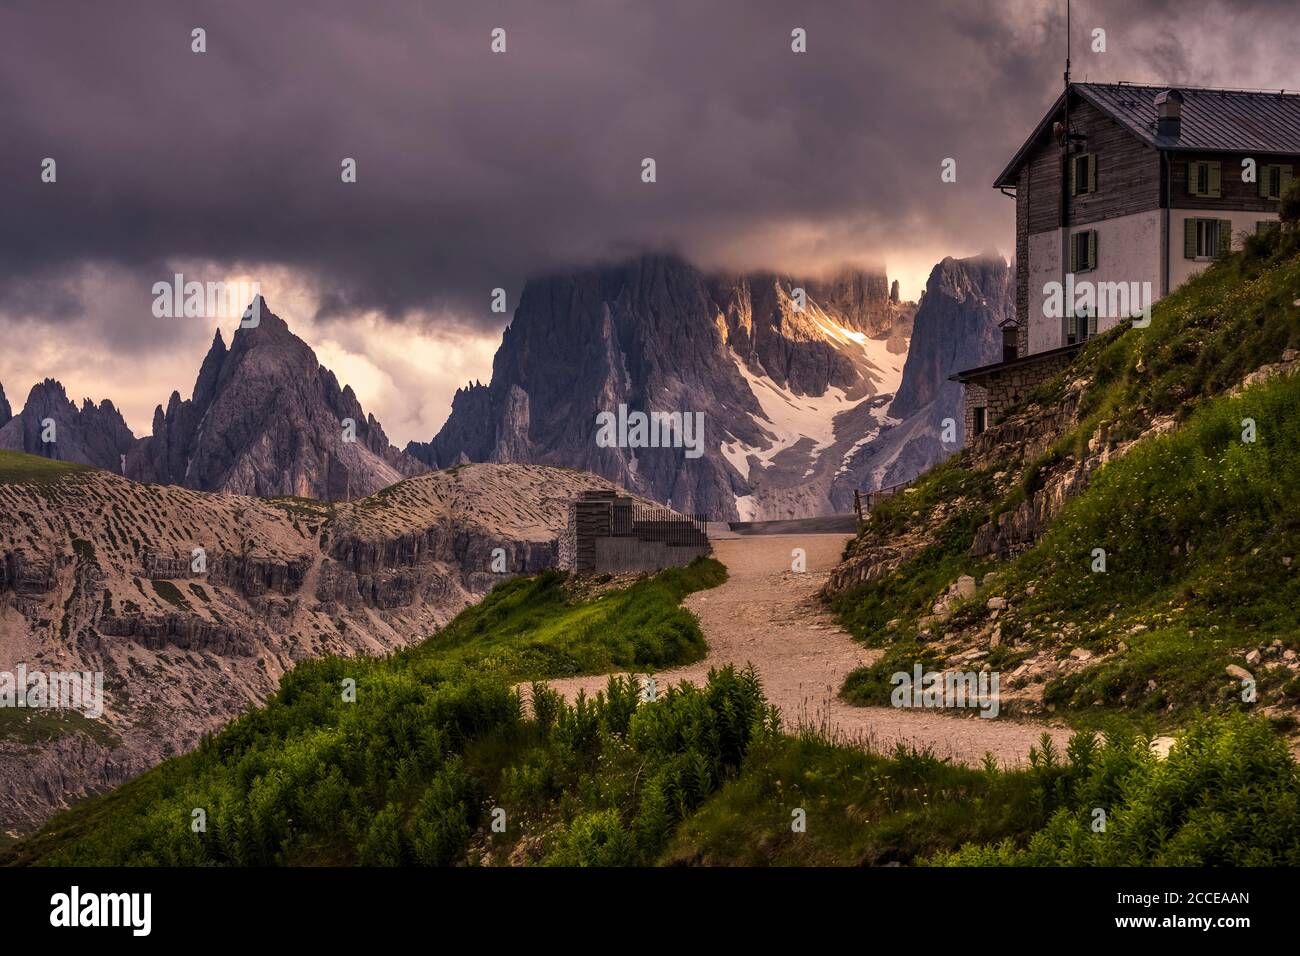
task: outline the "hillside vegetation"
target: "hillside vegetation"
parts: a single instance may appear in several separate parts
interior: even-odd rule
[[[30,833],[70,803],[123,782],[172,754],[183,753],[276,690],[281,676],[307,657],[376,655],[420,641],[484,595],[507,574],[534,574],[554,565],[569,502],[585,491],[613,487],[594,475],[549,466],[480,464],[412,477],[370,497],[330,504],[303,498],[258,499],[134,481],[112,472],[14,452],[0,452],[0,669],[102,671],[106,706],[100,734],[76,720],[0,716],[0,832]]]
[[[64,813],[4,857],[9,864],[514,865],[1009,863],[1300,863],[1300,772],[1283,746],[1258,722],[1242,716],[1205,721],[1161,763],[1141,736],[1079,737],[1063,755],[1046,740],[1027,769],[969,768],[901,748],[888,756],[836,745],[812,733],[786,734],[752,671],[715,671],[702,689],[684,685],[644,702],[634,678],[612,678],[605,693],[569,704],[537,682],[527,709],[511,683],[521,676],[615,666],[647,670],[699,656],[699,631],[678,602],[689,591],[718,584],[725,574],[716,562],[706,560],[596,597],[575,598],[557,573],[506,583],[420,647],[375,660],[329,659],[305,662],[284,677],[277,695],[187,755],[171,759],[113,792]],[[1089,830],[1099,800],[1113,820],[1114,840]]]
[[[863,640],[887,650],[881,662],[852,674],[841,693],[855,704],[888,703],[888,674],[913,666],[988,666],[1001,671],[1021,712],[1054,711],[1081,725],[1114,726],[1114,714],[1151,731],[1181,725],[1196,713],[1247,711],[1271,717],[1277,730],[1293,732],[1300,693],[1300,518],[1293,501],[1300,474],[1300,365],[1294,352],[1300,345],[1300,234],[1277,231],[1249,239],[1245,251],[1219,263],[1155,306],[1150,328],[1121,327],[1089,343],[1069,368],[1030,394],[1002,425],[920,480],[911,492],[884,501],[848,551],[850,562],[910,535],[913,547],[896,566],[832,597],[840,621]],[[962,574],[980,582],[975,594],[952,595]],[[1047,439],[1041,452],[1024,435],[1036,430]]]

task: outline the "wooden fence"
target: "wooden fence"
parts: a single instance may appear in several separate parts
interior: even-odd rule
[[[910,486],[913,482],[907,481],[871,491],[864,492],[855,490],[854,495],[854,507],[858,522],[862,523],[868,518],[873,508],[882,500],[896,494]]]

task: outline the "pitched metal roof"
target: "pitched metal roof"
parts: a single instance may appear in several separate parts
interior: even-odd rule
[[[1156,110],[1154,98],[1168,87],[1084,83],[1075,85],[1081,95],[1103,110],[1150,145],[1165,149],[1300,154],[1300,93],[1237,91],[1176,87],[1183,97],[1180,137],[1176,138],[1156,136]]]
[[[1073,83],[1069,91],[1098,108],[1146,144],[1157,149],[1204,152],[1249,152],[1261,155],[1300,155],[1300,93],[1232,90],[1128,84]],[[1153,100],[1160,92],[1176,88],[1183,96],[1180,137],[1176,138],[1156,135],[1157,109]],[[1064,93],[1057,97],[1051,108],[994,183],[998,187],[1014,185],[1014,173],[1063,107]]]

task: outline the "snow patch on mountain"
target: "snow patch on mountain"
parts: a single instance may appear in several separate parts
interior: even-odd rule
[[[906,351],[891,352],[886,341],[871,339],[864,333],[849,329],[835,322],[818,308],[809,311],[818,329],[848,355],[865,379],[871,382],[872,390],[858,398],[850,398],[850,391],[838,386],[830,386],[820,395],[803,395],[781,386],[766,376],[755,374],[733,350],[729,354],[762,409],[762,416],[750,416],[770,442],[764,447],[751,446],[737,440],[720,443],[721,454],[748,482],[754,460],[764,469],[771,468],[777,456],[803,442],[811,441],[803,477],[812,477],[816,471],[815,465],[823,452],[838,442],[837,422],[843,414],[865,403],[877,403],[870,413],[878,426],[869,433],[861,436],[844,456],[838,474],[843,473],[854,452],[874,439],[884,426],[898,423],[888,415],[888,401],[901,383]],[[743,500],[753,507],[753,496],[737,496],[737,509],[742,510]]]

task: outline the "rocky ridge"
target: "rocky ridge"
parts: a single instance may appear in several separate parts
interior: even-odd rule
[[[60,383],[50,378],[33,388],[19,416],[12,417],[0,390],[0,447],[105,469],[142,482],[176,485],[196,490],[267,497],[289,495],[328,500],[358,499],[427,469],[425,465],[392,446],[376,418],[366,414],[350,386],[341,386],[333,372],[321,366],[311,350],[262,299],[257,326],[238,327],[228,349],[219,329],[202,364],[189,400],[173,391],[166,405],[155,408],[151,435],[137,440],[111,401],[73,406]]]

